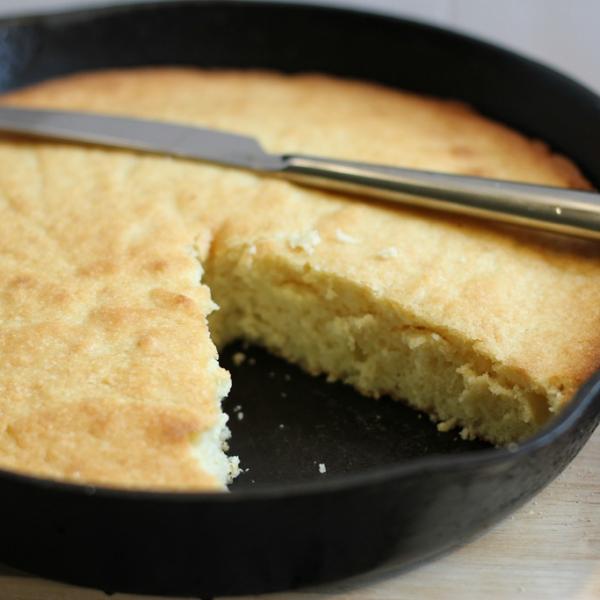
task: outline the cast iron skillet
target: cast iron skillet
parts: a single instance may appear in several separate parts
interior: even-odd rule
[[[254,348],[246,351],[257,364],[230,365],[231,349],[223,361],[234,373],[234,393],[227,406],[233,416],[233,451],[241,454],[250,471],[241,476],[230,494],[128,492],[65,484],[0,472],[0,505],[3,515],[0,561],[42,576],[112,591],[178,595],[211,595],[267,592],[331,580],[371,570],[405,567],[464,543],[514,510],[560,473],[587,440],[600,418],[600,372],[583,386],[569,408],[543,432],[512,451],[456,440],[454,433],[440,434],[429,422],[396,402],[364,400],[347,387],[314,379]],[[542,139],[574,158],[593,182],[600,185],[600,99],[578,84],[542,66],[480,41],[410,21],[350,11],[304,6],[226,2],[170,3],[69,13],[56,16],[6,20],[0,23],[0,87],[8,89],[77,70],[152,64],[184,64],[217,67],[264,67],[286,71],[318,71],[373,80],[394,86],[467,101],[486,114]],[[241,403],[244,420],[232,409]],[[328,472],[320,475],[317,464],[324,463]]]

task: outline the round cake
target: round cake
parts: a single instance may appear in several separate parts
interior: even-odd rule
[[[230,375],[218,365],[217,348],[240,338],[263,346],[309,371],[347,382],[366,396],[388,395],[429,414],[444,429],[457,427],[463,437],[480,437],[497,444],[515,443],[533,434],[566,405],[583,381],[600,365],[600,247],[593,243],[431,212],[389,206],[312,189],[238,170],[152,154],[5,136],[0,137],[0,467],[34,475],[98,485],[154,489],[223,489],[238,470],[238,458],[226,456],[228,430],[220,402],[230,388]],[[2,96],[3,104],[109,113],[206,126],[255,136],[273,153],[299,153],[583,189],[591,187],[570,160],[455,101],[429,98],[365,83],[322,76],[166,68],[97,72],[52,81]]]

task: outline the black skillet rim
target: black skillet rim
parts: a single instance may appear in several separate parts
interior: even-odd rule
[[[163,500],[171,502],[209,502],[216,501],[230,503],[329,493],[410,477],[416,473],[443,470],[464,470],[479,466],[490,466],[501,464],[510,459],[520,459],[550,445],[576,427],[591,408],[600,411],[600,368],[579,389],[567,407],[536,434],[518,445],[516,449],[502,448],[483,449],[466,454],[444,454],[413,458],[404,463],[388,466],[371,468],[357,474],[332,476],[326,480],[297,483],[266,484],[233,492],[215,490],[210,492],[130,489],[99,485],[81,484],[24,474],[0,468],[0,478],[37,487],[86,496],[90,495],[125,500]],[[122,12],[191,5],[252,8],[257,7],[304,9],[334,13],[343,13],[395,22],[402,22],[410,26],[443,34],[448,37],[477,45],[519,64],[534,68],[546,76],[560,81],[578,93],[586,95],[597,104],[600,112],[600,97],[582,84],[557,70],[495,43],[452,29],[401,16],[395,16],[382,12],[319,4],[261,0],[244,1],[240,0],[203,1],[191,0],[145,0],[131,4],[111,4],[52,12],[0,17],[0,25],[45,24],[66,19],[89,18]]]

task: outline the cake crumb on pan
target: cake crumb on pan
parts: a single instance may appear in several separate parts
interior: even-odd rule
[[[235,366],[241,366],[246,360],[246,355],[242,352],[237,352],[233,354],[232,359],[233,362]]]

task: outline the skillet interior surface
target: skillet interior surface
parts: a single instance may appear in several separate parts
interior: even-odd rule
[[[12,517],[4,530],[0,561],[43,575],[110,591],[203,595],[265,592],[329,580],[385,566],[405,566],[465,542],[523,503],[562,470],[589,436],[600,416],[598,376],[587,384],[569,410],[547,430],[515,452],[491,449],[482,443],[461,441],[454,432],[440,433],[425,417],[385,399],[370,403],[344,385],[329,385],[255,348],[243,349],[257,364],[232,365],[233,346],[226,350],[221,362],[233,372],[234,389],[225,407],[232,416],[232,449],[249,469],[234,483],[232,495],[132,493],[66,485],[0,473],[1,506]],[[277,4],[205,2],[160,4],[79,12],[47,17],[7,20],[0,24],[0,87],[8,89],[79,70],[157,64],[184,64],[208,67],[271,68],[287,72],[318,71],[378,81],[389,85],[467,101],[484,113],[545,140],[577,161],[594,183],[600,183],[600,101],[592,93],[550,70],[481,42],[409,21],[340,10]]]

